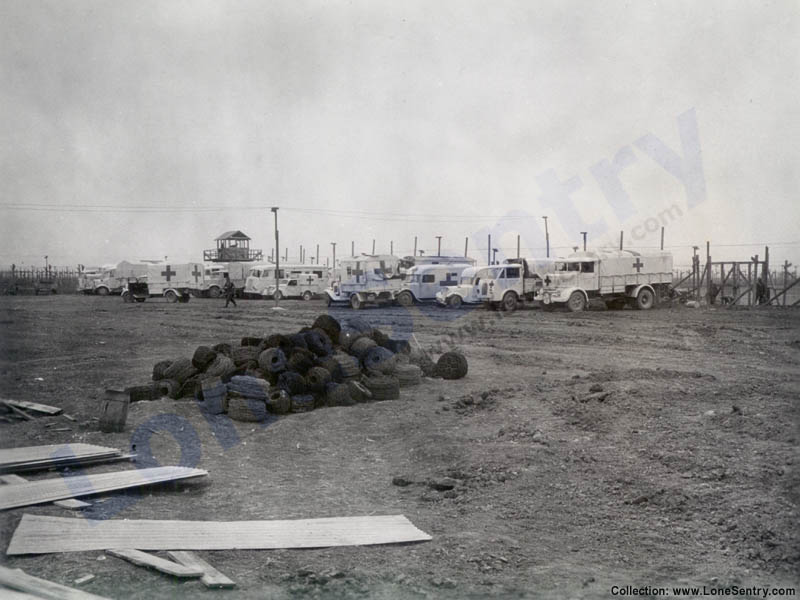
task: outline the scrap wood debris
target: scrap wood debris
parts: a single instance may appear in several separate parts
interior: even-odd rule
[[[391,338],[362,319],[354,318],[342,322],[324,313],[309,326],[291,335],[274,334],[263,337],[243,337],[239,346],[224,343],[198,347],[192,356],[160,361],[153,366],[152,383],[129,388],[131,401],[155,399],[165,395],[174,398],[197,398],[208,412],[216,414],[227,412],[231,418],[243,421],[264,421],[270,415],[303,412],[326,406],[347,406],[372,400],[399,399],[399,388],[420,384],[422,376],[460,379],[468,373],[467,359],[461,353],[445,352],[435,363],[422,349],[412,349],[408,342]]]

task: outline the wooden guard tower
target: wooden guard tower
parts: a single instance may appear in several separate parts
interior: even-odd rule
[[[215,239],[216,245],[215,249],[204,250],[203,255],[204,262],[226,262],[249,261],[258,261],[263,259],[263,252],[259,249],[250,249],[249,245],[250,239],[247,235],[238,230],[232,230],[224,233]]]

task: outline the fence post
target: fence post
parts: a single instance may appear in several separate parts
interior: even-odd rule
[[[712,268],[710,250],[710,243],[711,242],[707,241],[707,277],[706,286],[707,300],[707,304],[711,305],[713,302],[712,279]]]

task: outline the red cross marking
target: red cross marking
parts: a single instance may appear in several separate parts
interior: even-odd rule
[[[197,265],[194,265],[194,269],[192,273],[195,279],[195,282],[198,282],[199,278],[202,274]]]
[[[176,271],[172,270],[170,265],[166,265],[166,270],[161,272],[161,275],[165,277],[168,282],[171,281],[171,277],[172,275],[176,275]]]
[[[644,268],[644,262],[643,264],[640,260],[637,256],[636,261],[632,266],[637,270],[638,274],[643,266]]]

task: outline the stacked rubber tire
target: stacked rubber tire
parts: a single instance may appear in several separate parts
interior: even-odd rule
[[[421,350],[412,351],[407,341],[394,339],[374,328],[361,317],[342,322],[324,313],[311,326],[289,335],[278,334],[242,337],[240,346],[222,343],[211,346],[199,346],[191,357],[160,361],[153,366],[153,384],[136,387],[137,399],[155,398],[165,395],[174,398],[195,398],[203,402],[203,385],[213,379],[227,387],[226,410],[231,418],[247,421],[263,421],[273,414],[310,411],[323,406],[350,406],[358,403],[399,398],[401,387],[420,385],[423,376],[457,379],[467,375],[467,361],[463,355],[450,352],[444,354],[435,362]]]

